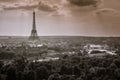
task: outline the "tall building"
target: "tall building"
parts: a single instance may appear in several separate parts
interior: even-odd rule
[[[39,37],[37,33],[36,27],[35,16],[35,12],[33,12],[33,23],[32,27],[31,34],[29,37],[29,40],[32,41],[39,41]]]

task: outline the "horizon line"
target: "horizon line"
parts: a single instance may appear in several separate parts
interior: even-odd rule
[[[51,37],[55,36],[56,37],[63,37],[61,36],[66,37],[120,37],[120,36],[115,35],[117,36],[101,36],[89,35],[91,36],[87,35],[42,35],[37,37],[44,37],[44,36],[48,37],[52,36]],[[0,37],[30,37],[27,35],[0,35]]]

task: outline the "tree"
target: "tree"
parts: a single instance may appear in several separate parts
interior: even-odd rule
[[[0,61],[0,71],[2,67],[4,65],[3,61]]]
[[[4,52],[0,52],[0,59],[13,59],[15,57],[15,53],[11,51],[2,51]]]
[[[116,69],[115,72],[115,76],[117,79],[118,80],[120,79],[120,69]]]
[[[24,70],[27,64],[27,60],[26,57],[22,56],[17,57],[14,61],[15,67],[16,65],[17,70],[21,71],[25,71]]]
[[[23,80],[23,76],[22,71],[18,71],[17,74],[16,78],[18,79],[16,80]]]
[[[53,73],[55,74],[50,75],[48,79],[49,80],[61,80],[60,75],[57,73]]]
[[[9,66],[7,70],[7,76],[6,80],[16,80],[16,70],[14,66]]]
[[[61,69],[60,73],[63,74],[71,75],[73,70],[72,67],[63,65],[61,68]]]
[[[81,73],[79,68],[77,67],[79,66],[74,66],[74,75],[80,76]]]
[[[30,70],[27,74],[28,80],[35,80],[36,76],[35,78],[35,72],[32,70]]]
[[[38,67],[36,72],[37,80],[48,79],[49,73],[48,69],[44,66],[40,66],[42,67]]]

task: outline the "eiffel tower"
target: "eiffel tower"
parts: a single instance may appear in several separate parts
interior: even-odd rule
[[[30,41],[39,41],[39,39],[36,28],[35,17],[35,12],[33,12],[33,24],[30,37],[29,38]]]

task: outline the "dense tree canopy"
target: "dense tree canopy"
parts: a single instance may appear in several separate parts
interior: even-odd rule
[[[1,62],[0,63],[0,80],[119,80],[120,78],[120,56],[106,56],[102,58],[100,58],[92,57],[92,58],[80,56],[78,58],[77,54],[76,56],[69,56],[66,58],[61,58],[61,59],[56,61],[42,62],[30,62],[26,60],[27,59],[23,57],[15,59],[14,61],[9,64],[5,64]]]

